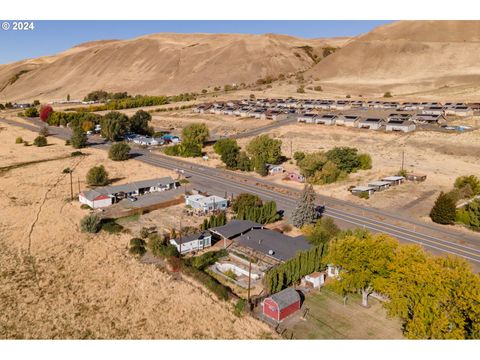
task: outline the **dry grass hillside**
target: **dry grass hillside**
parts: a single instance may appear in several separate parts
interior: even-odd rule
[[[379,27],[368,33],[352,40],[347,45],[312,68],[308,74],[324,83],[357,90],[364,94],[380,94],[386,91],[391,91],[395,94],[421,93],[425,91],[439,91],[443,95],[465,93],[464,89],[469,88],[468,95],[480,95],[480,21],[401,21]]]
[[[171,34],[161,33],[120,41],[103,41],[84,43],[62,53],[50,57],[24,61],[0,66],[0,86],[2,98],[15,101],[38,98],[42,100],[63,99],[68,93],[73,98],[81,98],[92,90],[101,89],[109,91],[127,91],[133,94],[174,94],[200,90],[228,84],[252,83],[268,75],[274,76],[307,70],[313,66],[316,59],[322,58],[322,48],[326,46],[340,46],[348,42],[348,38],[310,40],[275,34],[255,35],[225,34]]]

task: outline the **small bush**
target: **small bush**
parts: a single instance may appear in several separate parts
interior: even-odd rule
[[[230,278],[234,280],[238,279],[237,278],[237,275],[230,269],[225,272],[224,271],[224,275],[225,275]]]
[[[149,237],[150,233],[150,232],[147,227],[142,227],[142,229],[140,231],[140,237],[143,239],[145,239]]]
[[[370,197],[368,193],[369,192],[363,192],[359,194],[359,198],[368,200]]]
[[[136,246],[145,247],[146,245],[146,241],[140,238],[136,237],[131,239],[130,240],[130,245],[131,247]]]
[[[80,208],[85,210],[86,209],[90,209],[90,207],[86,204],[82,204],[80,207]]]
[[[383,97],[386,98],[391,98],[392,96],[391,92],[389,91],[388,91],[384,93]]]
[[[32,118],[37,117],[39,116],[39,112],[38,112],[37,108],[33,107],[29,107],[31,108],[27,108],[24,112],[24,116]]]
[[[23,141],[23,145],[25,146],[29,146],[29,142],[27,141]]]
[[[24,142],[24,141],[22,137],[17,137],[15,141],[16,144],[20,144]]]
[[[65,146],[70,146],[71,144],[70,140],[68,139],[66,140],[65,141]]]
[[[101,220],[99,216],[95,214],[89,214],[91,215],[87,215],[83,218],[82,219],[80,223],[81,232],[96,233],[100,230],[101,223]]]
[[[71,152],[71,157],[75,157],[85,155],[85,154],[80,151],[73,151],[75,152]]]
[[[302,86],[298,87],[296,91],[298,93],[305,93],[305,88],[302,84]]]
[[[91,167],[86,176],[86,181],[88,185],[95,186],[102,186],[107,185],[109,181],[108,174],[103,165],[102,165]]]
[[[129,249],[129,253],[133,255],[139,256],[139,257],[144,255],[146,252],[146,250],[144,246],[138,246],[134,245],[136,246],[131,246]]]
[[[34,145],[38,147],[43,147],[47,145],[47,140],[45,136],[39,135],[34,140]]]
[[[101,223],[101,230],[102,230],[109,233],[110,234],[117,234],[123,231],[124,227],[116,222],[115,220],[111,219],[104,219]]]
[[[323,91],[322,86],[315,86],[313,89],[316,91]]]
[[[245,305],[246,303],[244,299],[239,299],[235,305],[234,308],[234,314],[238,317],[240,317],[242,314],[245,308]]]
[[[186,266],[184,269],[184,273],[194,278],[200,282],[208,289],[214,293],[218,298],[225,301],[229,299],[229,292],[227,288],[209,275],[193,267]]]

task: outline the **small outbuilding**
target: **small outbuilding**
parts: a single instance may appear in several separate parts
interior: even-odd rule
[[[287,288],[267,298],[263,302],[263,314],[268,317],[278,322],[280,322],[300,309],[301,305],[301,300],[300,296],[297,291],[292,288]]]
[[[401,176],[389,176],[381,179],[383,181],[390,183],[391,186],[393,186],[401,184],[405,181],[405,177]]]
[[[376,191],[380,191],[388,189],[390,187],[390,183],[387,181],[373,181],[368,184],[368,187],[370,187],[374,189]]]
[[[314,288],[318,288],[324,285],[326,276],[326,272],[312,272],[314,273],[305,276],[305,280],[307,284],[308,285]]]

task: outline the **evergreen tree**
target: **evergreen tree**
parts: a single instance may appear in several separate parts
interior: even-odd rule
[[[432,209],[431,208],[430,216],[432,220],[436,223],[443,224],[452,224],[455,222],[456,210],[456,205],[454,199],[446,193],[441,192],[436,201]]]
[[[314,221],[316,217],[315,200],[315,193],[312,185],[306,185],[303,190],[298,200],[295,208],[292,215],[292,219],[293,225],[299,228]]]
[[[70,140],[71,146],[77,149],[83,148],[86,146],[87,142],[87,136],[86,134],[81,127],[78,126],[73,129],[72,135]]]

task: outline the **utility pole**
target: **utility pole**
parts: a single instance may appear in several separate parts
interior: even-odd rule
[[[250,308],[250,295],[251,279],[251,257],[249,257],[249,267],[248,284],[247,301],[247,302],[249,305]]]
[[[70,181],[71,195],[71,199],[73,202],[73,184],[72,175],[73,171],[71,169],[69,172],[70,177]]]
[[[290,154],[291,152],[290,156],[291,154],[290,158],[293,159],[293,140],[291,137],[290,142]]]
[[[404,157],[405,153],[406,152],[402,151],[402,162],[401,169],[403,173],[404,167]]]
[[[80,193],[81,192],[80,183],[79,176],[77,176],[78,184],[78,192]]]

